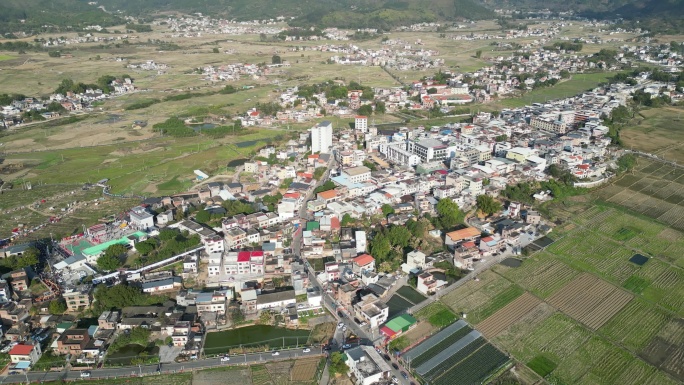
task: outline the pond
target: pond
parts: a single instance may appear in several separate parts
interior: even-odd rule
[[[503,265],[509,267],[516,268],[521,266],[522,265],[522,261],[520,259],[512,258],[506,258],[500,263]]]
[[[236,329],[218,332],[207,333],[205,347],[206,354],[214,354],[227,352],[231,348],[242,346],[261,346],[268,345],[270,349],[276,349],[294,346],[302,346],[307,344],[310,332],[309,330],[294,330],[265,325],[254,325]]]
[[[217,125],[216,124],[208,123],[204,123],[202,124],[196,124],[188,125],[187,127],[192,129],[196,132],[198,132],[204,129],[211,129],[217,127]]]
[[[123,347],[115,352],[111,352],[106,355],[107,365],[125,366],[130,365],[132,359],[138,357],[141,353],[146,352],[148,357],[153,357],[159,354],[159,348],[155,346],[145,347],[141,345],[135,344],[130,344]]]
[[[248,160],[249,159],[243,158],[238,158],[240,159],[235,159],[228,162],[227,167],[236,167],[244,165]]]

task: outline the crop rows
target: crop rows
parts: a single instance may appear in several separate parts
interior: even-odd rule
[[[430,378],[430,382],[436,385],[471,384],[480,383],[488,377],[495,371],[500,368],[508,362],[509,358],[491,345],[487,344],[454,367],[435,378]]]
[[[589,331],[577,322],[562,314],[556,313],[539,324],[531,333],[524,337],[516,347],[519,351],[517,357],[523,361],[529,361],[541,353],[558,362],[564,361],[567,356],[571,355],[573,351],[586,342],[590,335]]]
[[[255,365],[251,366],[252,378],[252,385],[264,385],[273,384],[269,373],[267,369],[264,365]]]
[[[677,270],[671,268],[665,271],[658,277],[644,293],[644,296],[655,299],[662,306],[680,314],[680,315],[684,314],[684,274]]]
[[[494,337],[514,323],[542,302],[527,291],[524,294],[508,304],[477,325],[477,329],[488,338],[492,338]]]
[[[588,274],[584,273],[579,276],[565,286],[549,298],[548,302],[555,307],[591,328],[596,329],[600,327],[628,303],[632,296],[629,294],[620,290],[606,282]]]
[[[543,298],[553,293],[560,287],[572,279],[578,272],[564,263],[557,260],[546,254],[542,253],[535,259],[526,260],[520,268],[512,269],[506,272],[507,276],[522,286]]]
[[[660,331],[663,326],[670,318],[667,314],[638,299],[634,299],[626,307],[602,327],[601,331],[611,338],[611,339],[636,352],[640,350]]]
[[[443,340],[437,343],[429,349],[419,356],[410,361],[411,366],[416,368],[429,360],[459,340],[472,331],[472,328],[465,326]],[[430,343],[429,340],[422,343]]]
[[[440,374],[451,368],[459,363],[464,360],[487,343],[484,338],[480,337],[464,347],[446,360],[441,363],[429,371],[425,373],[424,378],[431,378]]]
[[[630,363],[633,363],[634,359],[629,356],[629,354],[620,350],[614,346],[613,349],[600,358],[587,374],[592,380],[587,383],[597,383],[593,379],[595,378],[600,379],[600,383],[607,383],[612,384],[616,383],[616,379],[621,375]]]

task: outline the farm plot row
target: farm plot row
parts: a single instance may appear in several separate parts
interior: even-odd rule
[[[566,236],[552,245],[547,251],[560,257],[573,267],[581,270],[593,272],[611,281],[621,284],[637,270],[637,266],[629,262],[634,253],[628,249],[613,241],[600,235],[594,234],[589,230],[579,229]]]
[[[508,304],[480,323],[476,325],[477,329],[488,338],[493,338],[525,315],[542,302],[527,291],[524,294]]]
[[[632,299],[632,295],[615,287],[607,282],[587,273],[583,273],[565,286],[548,299],[548,303],[586,325],[594,330],[599,328],[619,311]]]
[[[468,334],[474,330],[467,325],[457,330],[440,341],[435,341],[431,338],[421,343],[421,349],[424,344],[433,345],[423,353],[416,357],[410,359],[410,366],[416,368],[423,364],[454,344]],[[410,357],[410,352],[405,355]]]
[[[642,351],[640,355],[645,360],[656,367],[668,373],[680,381],[684,382],[684,319],[679,318],[673,319],[666,323]]]
[[[435,385],[474,384],[481,383],[488,378],[505,365],[511,361],[508,357],[490,344],[486,344],[471,355],[456,365],[435,376],[429,378],[429,382]]]
[[[552,294],[561,287],[575,277],[579,272],[560,261],[547,252],[542,252],[531,258],[526,259],[519,268],[508,268],[501,265],[496,266],[494,270],[503,275],[541,298],[545,298]]]

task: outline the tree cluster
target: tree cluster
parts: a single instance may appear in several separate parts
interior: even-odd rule
[[[165,297],[149,295],[144,294],[138,289],[125,284],[119,284],[109,287],[102,285],[97,286],[94,294],[96,310],[101,311],[113,309],[121,309],[128,306],[141,306],[162,303],[165,299]]]

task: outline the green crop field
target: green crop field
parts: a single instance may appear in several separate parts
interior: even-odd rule
[[[530,91],[520,97],[503,99],[497,101],[490,105],[502,108],[513,108],[520,107],[534,103],[544,103],[551,100],[570,97],[582,92],[595,88],[600,83],[606,81],[606,79],[615,74],[608,72],[598,72],[600,73],[577,74],[573,74],[571,79],[564,81],[553,86]]]
[[[255,325],[226,331],[209,333],[205,347],[206,354],[213,354],[226,353],[229,349],[242,346],[245,347],[257,347],[264,346],[264,350],[286,348],[294,346],[299,346],[306,345],[310,332],[307,330],[291,330],[262,325]]]
[[[4,61],[14,59],[16,58],[13,56],[0,54],[0,61]]]
[[[606,201],[621,180],[624,184],[619,190],[658,200],[682,192],[673,186],[683,174],[664,164],[641,160],[633,173],[586,196],[545,205],[546,212],[561,223],[551,235],[555,242],[544,250],[525,258],[520,267],[496,266],[490,271],[479,275],[480,282],[471,281],[444,297],[442,301],[457,311],[467,311],[469,321],[476,318],[480,321],[492,314],[501,320],[505,305],[526,290],[544,301],[490,339],[493,343],[544,377],[549,383],[582,384],[610,383],[631,384],[672,384],[684,381],[684,320],[684,233],[668,225],[679,221],[675,216],[653,219],[651,213],[637,202],[626,199],[622,205],[613,199]],[[581,292],[580,281],[600,283],[596,290],[614,291],[617,298],[623,298],[620,303],[595,301]],[[603,320],[591,328],[586,327],[580,308],[591,311]],[[649,259],[641,266],[629,261],[636,254],[646,255]],[[568,314],[560,312],[559,308],[569,310]],[[644,208],[636,213],[632,207]],[[509,306],[506,314],[513,314]]]
[[[104,178],[109,178],[113,193],[146,193],[167,194],[174,193],[191,186],[194,178],[193,170],[200,169],[209,174],[226,170],[227,163],[233,159],[248,157],[259,145],[264,145],[278,135],[279,131],[254,129],[248,134],[219,141],[205,137],[191,137],[180,140],[173,138],[158,138],[143,142],[93,147],[76,148],[20,154],[9,154],[6,159],[24,162],[26,174],[21,180],[46,183],[93,183]],[[249,142],[254,144],[244,147],[240,147],[239,142]]]

